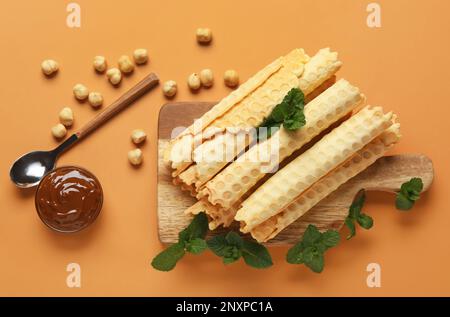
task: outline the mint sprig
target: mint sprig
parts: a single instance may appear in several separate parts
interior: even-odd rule
[[[170,246],[161,252],[152,260],[151,265],[156,269],[162,271],[169,271],[174,268],[179,260],[188,252],[196,255],[201,253],[208,248],[205,239],[206,234],[208,230],[208,221],[207,216],[203,213],[198,213],[193,219],[189,226],[179,233],[179,238],[177,243]]]
[[[226,234],[217,235],[207,241],[207,244],[209,248],[213,253],[222,258],[223,264],[229,264],[237,261],[242,257],[247,265],[256,268],[266,268],[272,266],[273,264],[271,257],[267,249],[262,245],[254,241],[244,240],[238,233],[231,231]]]
[[[269,138],[272,134],[272,132],[276,131],[282,124],[285,129],[292,131],[296,130],[305,125],[306,121],[304,113],[304,93],[298,88],[292,88],[283,99],[281,103],[275,106],[270,115],[260,124],[259,128],[268,128],[264,137]],[[258,134],[258,138],[262,139],[262,134]]]
[[[373,225],[373,219],[368,215],[361,212],[366,198],[365,190],[360,190],[357,194],[349,209],[349,214],[345,220],[345,225],[349,228],[350,234],[345,238],[348,240],[355,236],[356,232],[356,222],[360,226],[365,229],[370,229]]]
[[[419,199],[421,191],[423,190],[423,183],[421,178],[412,178],[412,179],[402,184],[400,190],[397,194],[396,199],[396,205],[397,209],[402,210],[410,210],[414,206],[415,202]]]
[[[287,262],[291,264],[304,264],[314,272],[319,273],[323,271],[324,265],[324,255],[326,250],[337,245],[340,240],[340,236],[338,232],[334,230],[328,230],[322,234],[314,225],[310,224],[306,230],[301,241],[294,245],[288,252],[286,258]]]

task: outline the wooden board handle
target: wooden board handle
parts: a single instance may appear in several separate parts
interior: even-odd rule
[[[154,73],[151,73],[143,79],[134,86],[93,119],[89,122],[76,133],[77,137],[80,139],[84,137],[104,123],[143,95],[158,84],[159,80],[158,76]]]

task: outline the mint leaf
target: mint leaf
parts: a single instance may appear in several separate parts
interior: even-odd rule
[[[357,217],[357,221],[360,226],[365,229],[370,229],[373,225],[373,219],[369,216],[363,213],[362,213]]]
[[[202,212],[196,215],[195,215],[192,221],[189,225],[187,225],[189,226],[179,233],[179,241],[182,241],[187,242],[192,240],[198,238],[204,239],[208,230],[208,220],[206,214]]]
[[[177,243],[170,246],[166,249],[161,252],[152,260],[151,265],[156,269],[162,271],[169,271],[173,269],[176,265],[176,263],[185,255],[184,244]]]
[[[418,200],[423,189],[423,181],[419,178],[413,178],[410,180],[402,184],[400,190],[397,194],[396,201],[396,205],[397,209],[404,210],[408,210],[412,208],[416,200]]]
[[[355,236],[356,232],[356,228],[355,223],[358,223],[362,228],[366,229],[370,229],[373,225],[373,219],[368,215],[361,212],[363,206],[365,202],[366,195],[364,190],[360,190],[357,194],[349,208],[349,214],[346,218],[344,224],[349,228],[350,234],[345,238],[348,240]]]
[[[292,131],[296,130],[305,125],[306,121],[303,110],[304,110],[304,94],[299,88],[293,88],[287,93],[282,102],[274,107],[270,115],[260,124],[259,128],[267,128],[266,134],[261,133],[262,129],[258,129],[258,138],[259,140],[263,139],[263,136],[267,138],[271,136],[275,130],[271,131],[274,128],[278,129],[282,124],[285,129]]]
[[[349,216],[352,218],[356,219],[360,213],[365,202],[366,196],[366,195],[364,190],[360,190],[356,195],[349,209]]]
[[[242,238],[235,232],[231,231],[226,234],[217,235],[207,241],[207,244],[209,248],[213,253],[222,258],[224,264],[229,264],[234,262],[238,260],[242,255],[241,250],[243,242]]]
[[[310,224],[305,231],[303,236],[303,240],[302,241],[305,246],[311,246],[316,244],[321,237],[321,233],[319,231],[315,226]]]
[[[321,239],[322,244],[326,247],[326,249],[336,246],[339,242],[340,240],[340,236],[338,232],[334,230],[328,230],[322,234]]]
[[[283,127],[287,129],[287,130],[294,131],[300,128],[306,124],[306,120],[303,111],[296,111],[295,113],[285,119],[283,123]]]
[[[396,199],[396,208],[400,210],[405,210],[403,211],[409,210],[413,207],[414,203],[414,201],[412,201],[406,196],[401,193],[398,193]]]
[[[243,257],[247,265],[257,268],[264,268],[272,265],[272,261],[270,255],[265,247],[255,242],[244,240],[238,233],[231,231],[226,234],[217,235],[208,240],[207,244],[209,248],[213,253],[222,258],[224,264],[229,264],[234,262]]]
[[[233,263],[239,260],[239,259],[241,255],[237,256],[229,257],[224,257],[223,260],[223,262],[225,265]],[[240,252],[239,253],[240,255]]]
[[[208,222],[207,217],[204,213],[200,213],[195,216],[190,224],[183,230],[179,234],[179,239],[178,243],[172,245],[158,254],[152,261],[152,265],[155,269],[163,271],[169,271],[173,269],[178,261],[183,257],[186,251],[195,254],[199,254],[208,248],[204,239],[208,229]]]
[[[306,263],[304,264],[311,262],[313,259],[314,255],[318,254],[319,253],[316,247],[307,247],[303,250],[302,255],[303,262]]]
[[[220,257],[225,257],[227,254],[227,250],[228,244],[226,240],[225,235],[221,234],[223,235],[218,235],[211,238],[212,239],[207,240],[207,245],[210,250],[215,254]]]
[[[292,104],[298,107],[302,105],[304,105],[304,96],[303,92],[299,89],[298,88],[294,88],[290,90],[283,100],[283,102],[285,102],[289,104]]]
[[[242,255],[246,264],[255,268],[266,268],[272,266],[273,264],[271,257],[267,249],[262,245],[256,242],[244,240],[243,242]]]
[[[305,231],[302,240],[289,249],[286,258],[287,262],[291,264],[304,264],[314,272],[318,273],[322,272],[324,265],[324,254],[326,250],[338,244],[340,240],[340,236],[338,232],[334,230],[328,230],[322,233],[313,225],[310,224]]]
[[[321,273],[323,271],[324,265],[324,258],[323,254],[314,254],[311,260],[307,262],[305,260],[305,265],[310,268],[313,272],[317,273]]]
[[[196,255],[201,253],[207,249],[207,244],[205,240],[200,238],[196,238],[186,242],[186,251]]]
[[[303,264],[304,262],[303,252],[305,248],[302,242],[299,242],[289,249],[286,258],[287,262],[291,264]]]
[[[207,241],[207,245],[212,252],[223,259],[223,264],[229,264],[234,262],[238,260],[242,255],[240,250],[242,246],[243,242],[241,237],[236,232],[230,231],[227,235],[223,234],[215,236]]]
[[[238,249],[241,249],[243,246],[243,240],[241,236],[237,233],[233,231],[230,231],[225,237],[226,242],[230,245],[238,247]]]
[[[345,220],[345,224],[348,228],[350,232],[349,235],[345,238],[348,240],[352,238],[356,234],[356,230],[354,222],[354,220],[349,217],[348,216]]]
[[[286,104],[282,102],[273,108],[271,115],[267,118],[273,122],[271,123],[280,123],[284,120]]]

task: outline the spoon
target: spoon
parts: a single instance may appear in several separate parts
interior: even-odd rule
[[[148,91],[159,83],[159,79],[156,74],[151,73],[130,89],[118,99],[78,131],[72,135],[57,147],[50,151],[33,151],[22,156],[14,162],[10,170],[10,177],[13,183],[20,188],[28,188],[38,185],[43,176],[54,169],[59,155],[65,151],[81,139],[97,128],[143,95]]]

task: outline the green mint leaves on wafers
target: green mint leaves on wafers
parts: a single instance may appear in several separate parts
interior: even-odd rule
[[[264,120],[258,128],[258,139],[262,139],[262,134],[259,133],[260,129],[259,128],[265,128],[267,129],[265,137],[268,138],[283,124],[284,128],[290,131],[294,131],[300,128],[306,124],[306,121],[304,113],[304,93],[298,88],[292,88],[286,95],[281,103],[275,106],[270,115],[266,118]]]

